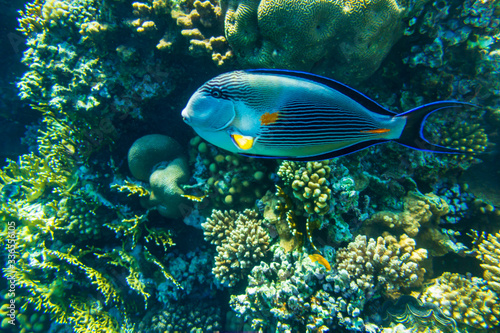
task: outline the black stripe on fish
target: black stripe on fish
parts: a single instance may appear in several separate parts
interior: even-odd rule
[[[289,70],[271,69],[249,69],[245,71],[252,73],[271,74],[300,78],[322,84],[338,91],[361,105],[370,111],[383,115],[392,116],[396,115],[396,113],[388,110],[383,107],[365,95],[354,89],[344,84],[329,78],[309,73]]]
[[[309,122],[318,121],[324,122],[326,127],[327,126],[347,121],[347,127],[351,127],[356,124],[363,124],[370,125],[375,129],[380,125],[371,117],[360,112],[353,113],[355,112],[345,110],[334,106],[292,102],[282,106],[279,111],[277,109],[278,115],[277,121],[270,124],[270,126],[275,125],[281,125],[292,126],[300,121],[304,121],[301,124],[308,126]]]

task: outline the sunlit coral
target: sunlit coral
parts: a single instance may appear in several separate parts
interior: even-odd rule
[[[305,211],[310,214],[317,214],[321,215],[326,214],[329,210],[329,200],[331,197],[331,192],[328,179],[330,175],[330,161],[300,163],[288,161],[283,161],[278,171],[278,175],[284,180],[285,184],[289,184],[292,188],[294,197],[303,202],[303,206]]]
[[[427,258],[427,251],[424,249],[415,249],[415,241],[411,238],[403,234],[398,241],[395,237],[388,235],[376,239],[371,238],[367,240],[366,236],[359,236],[345,248],[340,249],[337,253],[337,266],[338,270],[346,270],[349,274],[350,279],[356,282],[359,287],[366,291],[373,290],[375,286],[381,284],[387,293],[396,293],[401,289],[419,286],[422,284],[425,269],[419,265],[421,261]]]
[[[477,257],[481,262],[481,266],[484,270],[483,278],[488,282],[489,287],[498,293],[500,293],[500,233],[492,234],[479,234],[475,231],[474,238],[477,248]]]
[[[497,294],[487,288],[487,284],[484,280],[474,277],[471,279],[456,273],[445,272],[435,280],[433,284],[426,287],[419,299],[425,302],[431,302],[440,307],[445,315],[454,319],[457,323],[464,324],[479,329],[490,329],[499,325],[500,321],[500,305]]]

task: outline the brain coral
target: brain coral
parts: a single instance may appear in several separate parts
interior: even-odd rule
[[[261,67],[282,68],[311,71],[345,81],[353,82],[367,78],[376,70],[392,46],[402,34],[402,19],[409,12],[395,0],[221,0],[222,7],[225,12],[225,35],[230,45],[234,50],[241,65],[249,67]]]

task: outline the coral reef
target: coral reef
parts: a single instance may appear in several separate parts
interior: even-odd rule
[[[250,322],[254,330],[273,331],[294,331],[302,329],[323,332],[328,330],[343,331],[367,331],[376,330],[376,326],[368,322],[363,315],[365,304],[367,300],[362,290],[349,278],[349,274],[344,270],[329,270],[324,266],[313,260],[308,256],[297,251],[286,252],[277,245],[273,245],[270,252],[274,253],[271,263],[263,262],[253,268],[249,278],[249,283],[244,294],[231,296],[230,304],[237,315]]]
[[[4,279],[15,281],[18,328],[25,331],[138,332],[225,330],[245,330],[278,331],[352,332],[479,331],[499,329],[499,207],[496,195],[484,196],[477,187],[491,187],[498,169],[496,161],[500,101],[498,36],[500,27],[498,1],[452,0],[289,1],[251,0],[142,0],[138,2],[82,0],[31,0],[19,14],[19,46],[6,34],[15,51],[27,41],[22,61],[27,67],[15,82],[26,108],[13,117],[18,110],[0,111],[1,116],[28,130],[22,139],[24,150],[1,164],[0,173],[0,245],[12,252],[15,240],[15,266],[8,255],[0,256]],[[374,146],[361,152],[323,162],[298,162],[252,159],[225,152],[186,132],[178,113],[197,85],[234,65],[240,67],[277,67],[312,71],[351,83],[388,109],[399,111],[447,98],[484,106],[436,113],[427,120],[422,134],[435,143],[456,147],[470,155],[429,154],[390,144]],[[0,79],[0,109],[8,108],[15,96],[8,96],[7,79]],[[391,316],[382,324],[382,303],[397,298],[401,301],[389,309]],[[2,329],[8,328],[6,305],[1,306]],[[463,236],[473,227],[472,250],[464,247],[471,242]],[[10,1],[0,1],[0,7],[15,10]],[[228,303],[240,322],[227,315]],[[214,246],[198,247],[204,238]],[[476,168],[481,158],[489,168]],[[409,297],[421,292],[420,303]],[[130,150],[127,170],[127,148],[140,137]],[[9,301],[5,288],[1,300]],[[15,30],[2,24],[3,31]]]
[[[215,267],[212,269],[214,274],[220,282],[229,286],[233,286],[241,280],[251,269],[258,261],[264,257],[269,247],[270,238],[267,232],[261,225],[262,221],[258,218],[258,214],[254,211],[247,209],[242,213],[237,213],[234,211],[225,212],[214,210],[211,216],[202,226],[204,230],[205,239],[213,244],[217,245],[217,255],[215,258]]]
[[[433,284],[426,287],[420,298],[423,302],[433,303],[442,309],[443,314],[454,319],[459,324],[463,324],[478,329],[490,329],[499,325],[500,321],[500,305],[497,294],[486,287],[486,281],[476,277],[470,279],[458,274],[454,274],[446,272],[435,280]]]
[[[225,35],[241,66],[252,67],[283,68],[310,71],[332,77],[345,82],[356,82],[367,78],[377,69],[387,53],[402,34],[402,19],[411,12],[398,1],[384,0],[362,2],[358,1],[297,1],[293,2],[264,0],[260,1],[224,0],[221,5],[225,10]],[[291,14],[295,20],[288,20]]]
[[[427,250],[423,249],[415,249],[416,242],[403,233],[398,241],[395,237],[388,235],[376,239],[371,238],[367,240],[366,236],[358,236],[346,248],[342,248],[338,250],[336,258],[338,271],[345,270],[350,278],[364,291],[372,293],[376,286],[383,286],[386,293],[391,294],[397,293],[401,289],[406,289],[422,285],[425,269],[419,265],[421,261],[427,258]]]

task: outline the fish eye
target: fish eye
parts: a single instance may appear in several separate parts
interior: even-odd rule
[[[210,92],[211,96],[215,98],[221,98],[222,96],[222,91],[218,88],[212,88]]]

